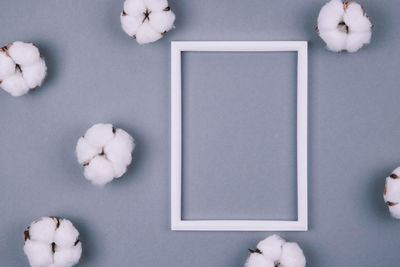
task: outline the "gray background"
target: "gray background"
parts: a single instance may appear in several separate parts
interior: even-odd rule
[[[28,266],[22,250],[24,227],[40,216],[53,215],[70,218],[80,231],[84,247],[82,266],[217,266],[242,266],[248,254],[246,250],[271,233],[263,232],[174,232],[169,230],[170,198],[169,156],[170,40],[308,40],[309,47],[309,231],[279,233],[285,238],[299,242],[304,250],[309,266],[399,266],[399,222],[391,219],[381,197],[385,176],[398,165],[400,154],[399,74],[397,68],[400,57],[396,47],[400,40],[400,3],[396,1],[362,1],[375,26],[372,43],[355,54],[328,52],[314,30],[318,12],[324,1],[231,1],[169,1],[177,17],[176,28],[155,44],[140,46],[121,31],[119,20],[123,1],[2,0],[0,4],[0,37],[3,45],[16,40],[34,41],[45,55],[49,73],[44,85],[33,93],[19,98],[0,92],[1,125],[0,138],[0,256],[1,266]],[[184,57],[184,156],[184,218],[292,218],[296,216],[295,204],[294,111],[295,66],[293,54],[240,54],[186,53]],[[124,177],[100,189],[85,180],[74,155],[76,141],[91,125],[98,122],[111,122],[131,133],[137,141],[133,166]]]

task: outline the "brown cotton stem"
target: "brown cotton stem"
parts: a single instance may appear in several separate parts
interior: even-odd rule
[[[254,250],[250,249],[247,250],[252,254],[255,253],[262,254],[262,252],[258,249]]]
[[[29,239],[30,239],[29,226],[28,229],[24,231],[24,239],[25,241]]]

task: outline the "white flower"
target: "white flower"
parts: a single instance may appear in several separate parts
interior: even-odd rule
[[[362,6],[353,1],[343,2],[340,0],[332,0],[324,5],[321,10],[318,17],[318,31],[320,36],[325,42],[330,50],[337,52],[345,50],[349,52],[356,52],[364,45],[370,43],[372,33],[371,31],[372,25]]]
[[[35,88],[41,85],[46,75],[47,69],[46,65],[38,49],[34,44],[17,41],[0,49],[0,86],[9,93],[14,96],[20,96],[25,94],[30,90]]]
[[[175,17],[168,4],[167,0],[126,0],[124,4],[124,9],[120,16],[123,30],[130,36],[136,39],[139,44],[144,44],[154,42],[160,39],[167,32],[173,28]]]
[[[31,267],[69,267],[75,265],[81,259],[82,247],[79,237],[79,233],[70,221],[65,219],[61,219],[54,217],[44,217],[33,222],[24,233],[25,235],[25,240],[24,251],[28,258]]]
[[[256,250],[249,249],[250,255],[245,264],[245,267],[273,267],[277,266],[282,267],[304,267],[306,264],[306,260],[304,256],[303,252],[297,243],[286,242],[282,238],[277,235],[273,235],[259,242]]]
[[[392,216],[395,218],[400,219],[400,166],[393,171],[391,175],[386,178],[386,179],[383,196],[386,203]]]
[[[79,138],[76,148],[76,153],[79,163],[85,166],[84,174],[86,178],[96,185],[103,185],[111,181],[115,178],[121,177],[126,171],[132,160],[132,152],[135,146],[134,140],[128,133],[121,129],[116,129],[110,124],[96,124],[89,128],[83,137]]]

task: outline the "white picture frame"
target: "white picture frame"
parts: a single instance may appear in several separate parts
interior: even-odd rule
[[[307,182],[307,96],[308,92],[307,85],[307,41],[176,41],[171,43],[171,230],[196,231],[308,231]],[[181,54],[186,51],[257,52],[263,51],[267,52],[290,51],[297,52],[297,172],[297,209],[298,213],[297,220],[290,221],[282,220],[182,220],[182,103],[181,92],[182,88],[181,81]]]

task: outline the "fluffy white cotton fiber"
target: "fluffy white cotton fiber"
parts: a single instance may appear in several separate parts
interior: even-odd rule
[[[306,265],[306,261],[303,252],[297,243],[289,242],[286,243],[282,245],[282,253],[280,259],[280,266],[285,267],[303,267]]]
[[[115,178],[121,177],[126,171],[132,160],[132,151],[134,150],[135,146],[134,140],[128,133],[121,129],[116,129],[110,124],[97,124],[89,128],[83,137],[79,138],[76,148],[77,161],[84,166],[84,176],[94,184],[99,185],[103,185],[111,181]]]
[[[324,5],[321,10],[318,17],[318,31],[320,36],[325,42],[330,50],[337,52],[345,50],[349,52],[356,52],[363,46],[369,43],[371,38],[372,33],[371,31],[372,25],[362,6],[353,1],[343,2],[340,0],[332,0]]]
[[[269,259],[265,257],[261,254],[257,253],[251,253],[245,264],[245,267],[275,267],[275,266],[274,262]]]
[[[386,178],[386,181],[384,189],[384,200],[388,207],[391,214],[394,218],[400,219],[400,166],[393,171],[391,175]]]
[[[245,267],[273,267],[277,266],[282,267],[304,267],[306,264],[306,260],[302,250],[297,243],[287,242],[283,239],[277,235],[273,235],[259,242],[256,250],[250,250],[250,255],[245,264]]]
[[[82,249],[81,243],[79,239],[79,233],[69,220],[56,218],[57,217],[43,217],[30,225],[25,232],[25,240],[24,251],[28,258],[31,267],[70,267],[78,263],[81,257]]]
[[[30,90],[35,88],[41,85],[46,76],[47,68],[45,63],[37,47],[31,43],[27,43],[17,41],[0,49],[0,86],[9,93],[14,96],[20,96],[25,94]]]
[[[121,15],[121,24],[123,29],[128,35],[134,37],[139,44],[144,44],[154,42],[160,39],[167,32],[172,29],[175,20],[175,16],[168,5],[167,0],[126,0],[124,4],[124,9]]]

